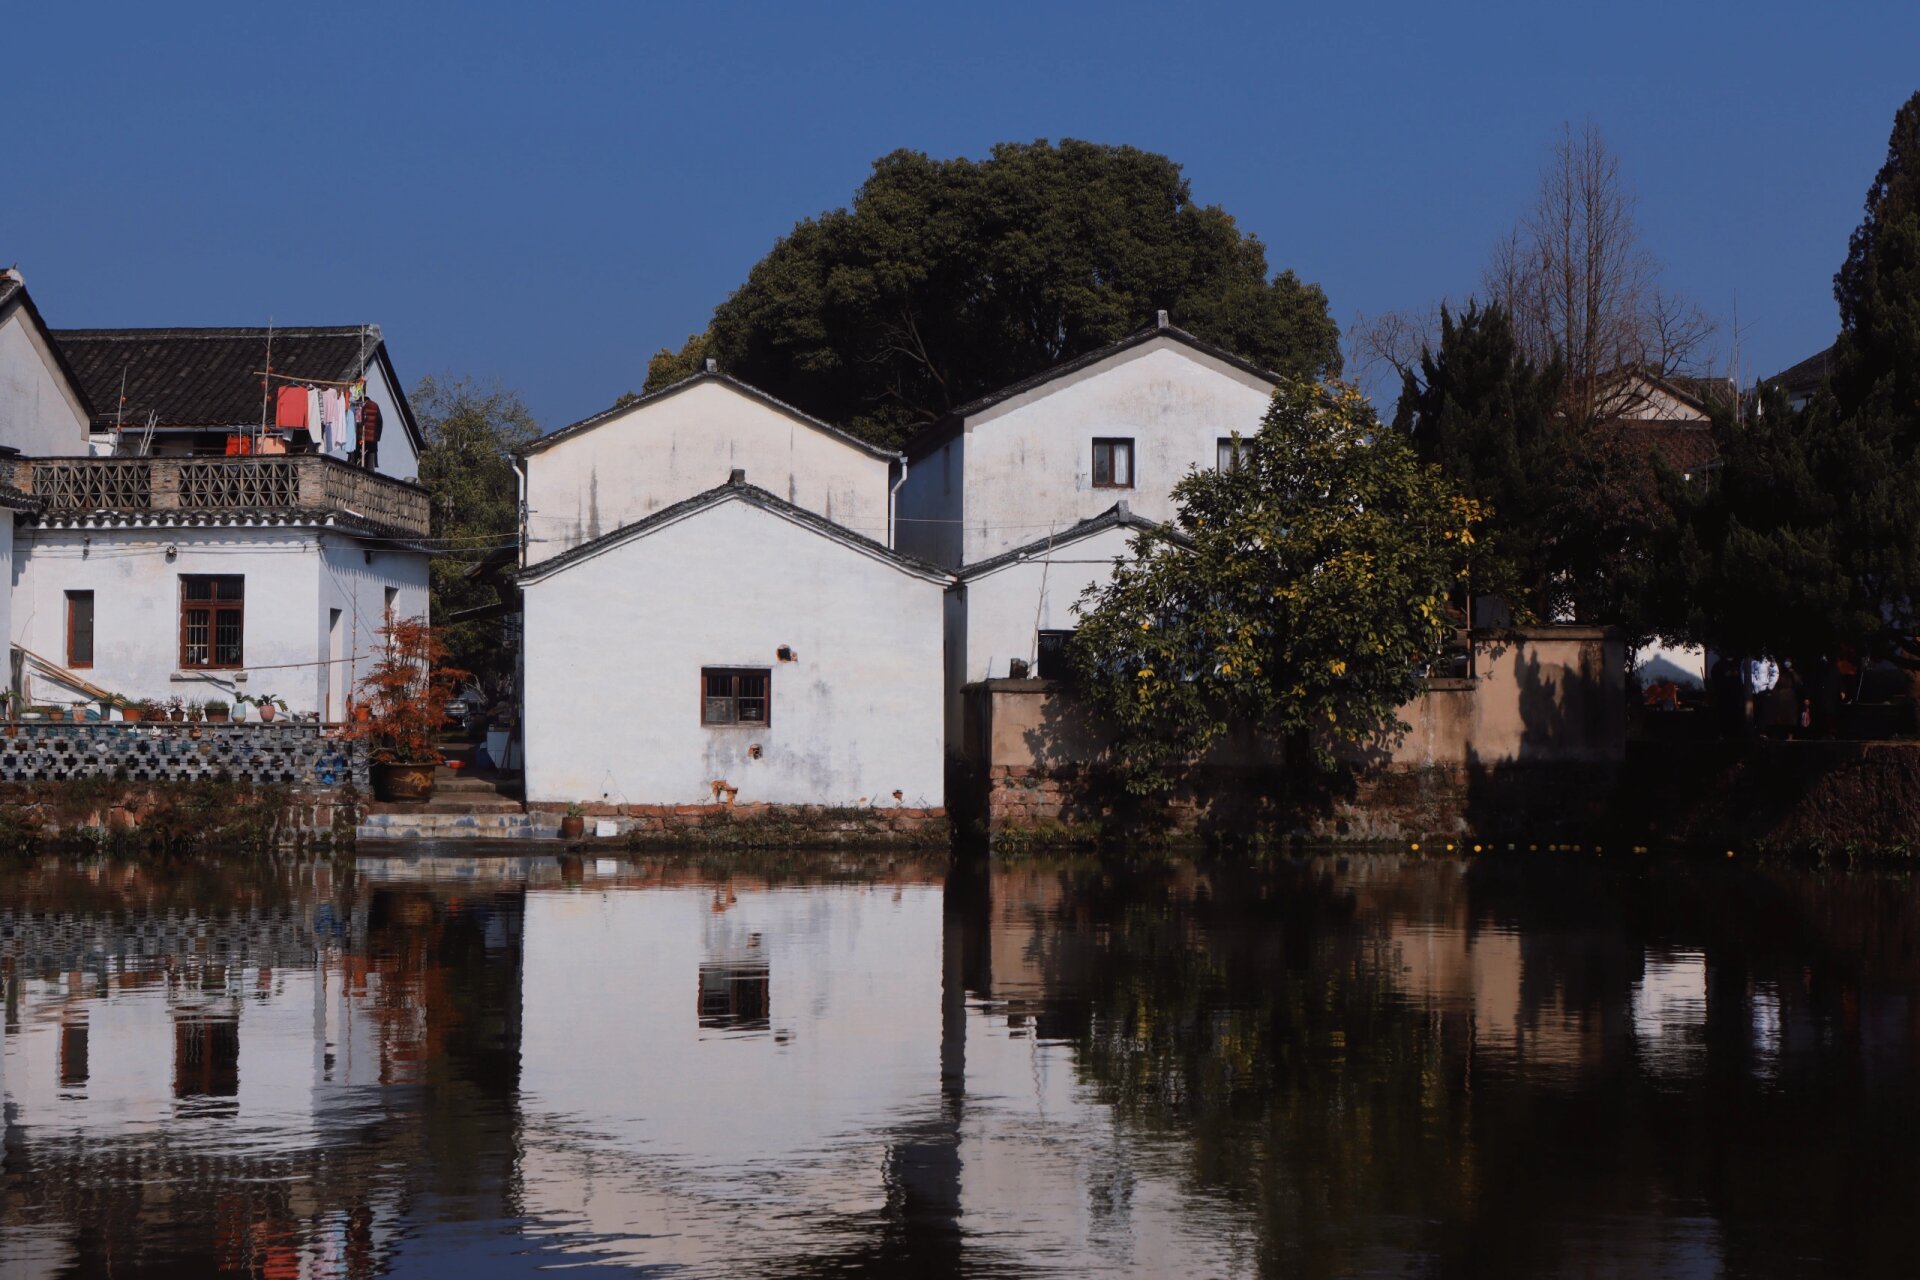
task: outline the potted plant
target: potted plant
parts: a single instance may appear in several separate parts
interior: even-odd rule
[[[166,713],[166,718],[175,723],[185,722],[186,716],[185,704],[181,698],[175,697],[170,699],[165,703]]]
[[[570,803],[561,820],[559,831],[560,839],[577,840],[584,836],[585,810],[577,803]]]
[[[382,643],[376,663],[355,690],[355,714],[343,731],[347,738],[365,743],[370,753],[371,779],[377,800],[426,800],[432,797],[434,771],[441,761],[434,742],[445,721],[447,705],[468,673],[445,664],[446,648],[438,633],[420,618],[401,619],[389,614],[378,633]]]
[[[230,715],[230,706],[224,699],[208,699],[203,705],[203,712],[206,720],[211,723],[225,723],[229,721]]]
[[[252,695],[237,693],[235,697],[236,705],[251,705],[257,709],[262,723],[271,723],[279,713],[287,710],[285,700],[268,694]]]
[[[202,702],[198,700],[188,700],[185,704],[185,718],[188,723],[201,723],[204,718],[204,711]]]
[[[119,706],[124,723],[138,723],[147,717],[147,704],[142,700],[134,699],[132,700],[123,700]]]

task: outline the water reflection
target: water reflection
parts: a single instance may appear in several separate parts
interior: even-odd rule
[[[1670,862],[1312,859],[1264,867],[1164,862],[1125,870],[1082,863],[953,869],[937,863],[579,861],[527,858],[201,867],[190,873],[50,862],[0,868],[0,971],[5,994],[0,1269],[6,1276],[520,1274],[555,1265],[680,1269],[692,1274],[1768,1274],[1904,1272],[1920,1170],[1914,1151],[1919,910],[1908,878]]]

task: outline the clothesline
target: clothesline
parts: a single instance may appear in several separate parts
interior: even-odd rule
[[[286,374],[268,370],[254,371],[254,376],[266,377],[303,385],[312,385],[342,387],[352,387],[366,381],[362,378],[346,381],[340,381]]]

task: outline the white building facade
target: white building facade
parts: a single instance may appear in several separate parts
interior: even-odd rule
[[[610,533],[711,488],[735,469],[743,469],[760,485],[789,502],[877,542],[889,543],[891,477],[899,456],[813,418],[721,373],[709,371],[549,434],[522,450],[527,526],[527,564],[534,564]]]
[[[531,565],[519,574],[524,613],[523,723],[527,801],[639,805],[736,804],[940,807],[943,799],[942,609],[951,576],[751,484],[738,470],[731,481]]]
[[[85,709],[98,716],[130,701],[235,702],[236,695],[278,697],[290,713],[331,722],[345,719],[348,697],[374,660],[385,615],[428,615],[428,496],[413,483],[421,439],[376,327],[276,331],[271,362],[277,377],[365,381],[384,418],[378,469],[359,468],[320,451],[228,456],[228,441],[258,429],[267,342],[266,330],[48,330],[15,271],[0,274],[0,489],[0,565],[5,571],[0,623],[12,649],[11,686],[20,708]],[[114,430],[122,416],[143,426],[133,435]]]

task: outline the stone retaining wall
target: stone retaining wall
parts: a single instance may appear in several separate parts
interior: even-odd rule
[[[830,807],[755,803],[664,805],[594,803],[579,806],[587,818],[587,835],[594,838],[599,821],[612,821],[616,837],[630,845],[717,844],[747,846],[935,845],[948,840],[947,814],[943,808],[877,807]],[[527,806],[543,828],[568,810],[567,804],[534,802]]]

